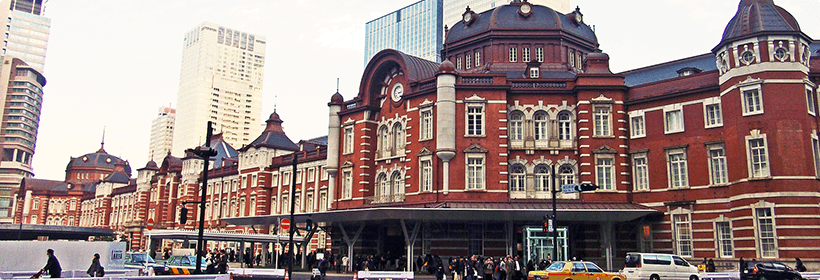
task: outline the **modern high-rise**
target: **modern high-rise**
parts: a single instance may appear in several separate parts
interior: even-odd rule
[[[468,6],[473,12],[480,13],[504,5],[509,4],[511,0],[444,0],[443,19],[443,24],[449,27],[453,27],[462,17]],[[550,8],[560,13],[569,13],[572,11],[569,0],[528,0],[527,2],[537,5],[542,5]]]
[[[176,110],[173,108],[163,106],[159,108],[157,118],[152,121],[152,125],[151,132],[149,150],[149,161],[157,162],[162,160],[172,148]]]
[[[480,13],[511,2],[511,0],[422,0],[365,23],[365,51],[364,60],[365,66],[375,54],[384,49],[395,49],[411,55],[432,61],[440,62],[441,51],[444,38],[444,26],[451,27],[460,20],[468,6],[472,12]],[[565,13],[571,12],[569,0],[528,0],[533,4],[547,6],[558,12]]]
[[[10,10],[0,9],[0,16],[7,15],[1,18],[8,18],[2,51],[4,56],[11,55],[24,61],[31,67],[42,73],[44,69],[45,60],[51,20],[43,15],[45,10],[45,0],[1,0],[0,7],[10,7]]]
[[[364,57],[365,65],[377,53],[384,49],[393,49],[400,50],[408,54],[433,61],[440,61],[440,52],[443,41],[443,32],[442,13],[444,0],[422,0],[412,4],[366,23],[365,28],[365,53]]]
[[[34,153],[43,94],[42,88],[46,82],[43,73],[50,26],[50,19],[43,16],[46,0],[0,0],[0,7],[9,7],[8,9],[0,8],[0,17],[8,20],[1,49],[2,55],[0,59],[3,63],[0,67],[0,103],[4,108],[2,122],[0,126],[0,147],[3,153],[0,162],[0,223],[11,222],[11,213],[13,198],[23,178],[33,176],[32,159]]]
[[[212,121],[215,132],[221,132],[225,141],[231,145],[239,147],[253,140],[261,131],[261,112],[266,43],[266,37],[218,25],[214,23],[205,22],[186,32],[183,43],[183,51],[178,94],[172,153],[181,156],[185,150],[201,145],[205,142],[206,126],[208,121]]]
[[[42,88],[46,83],[44,76],[33,67],[29,66],[22,60],[6,55],[2,60],[2,66],[0,68],[0,104],[3,104],[2,122],[0,122],[0,149],[2,149],[2,158],[0,162],[0,223],[11,221],[11,213],[13,197],[17,192],[22,179],[28,177],[33,177],[32,158],[34,154],[43,96]]]

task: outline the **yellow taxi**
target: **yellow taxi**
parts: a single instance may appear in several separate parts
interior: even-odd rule
[[[598,266],[592,262],[586,261],[559,261],[551,264],[546,270],[536,271],[532,271],[528,273],[528,280],[626,280],[626,276],[623,274],[612,272],[606,272]]]

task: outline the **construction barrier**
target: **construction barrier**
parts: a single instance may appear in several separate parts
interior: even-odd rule
[[[230,269],[229,273],[232,279],[236,280],[251,279],[287,279],[286,269],[263,269],[241,268],[237,268],[235,269]]]
[[[354,279],[375,280],[410,280],[414,279],[414,272],[394,271],[359,271],[354,273]]]

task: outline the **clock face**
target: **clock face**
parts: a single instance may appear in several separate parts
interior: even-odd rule
[[[401,99],[403,95],[403,85],[400,83],[396,83],[393,87],[393,88],[391,92],[391,99],[395,102],[399,102]]]
[[[529,14],[531,11],[531,6],[527,4],[524,4],[520,6],[520,12],[523,14]]]
[[[472,17],[472,13],[468,13],[470,12],[464,14],[463,19],[464,23],[469,23],[471,21]]]
[[[788,54],[786,49],[781,47],[776,49],[774,55],[775,59],[782,61],[786,59],[787,54]]]

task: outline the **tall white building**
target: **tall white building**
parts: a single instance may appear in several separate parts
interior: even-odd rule
[[[10,7],[10,9],[0,9],[0,16],[5,15],[3,18],[8,18],[5,37],[2,52],[4,56],[9,55],[13,56],[22,60],[31,67],[42,73],[44,68],[48,39],[51,22],[49,18],[43,16],[46,1],[42,0],[1,0],[0,7]]]
[[[172,148],[176,110],[173,108],[163,106],[159,108],[157,119],[153,119],[150,139],[149,152],[149,160],[152,161],[157,162],[161,161]]]
[[[183,44],[183,52],[174,129],[173,154],[182,157],[184,150],[201,145],[205,142],[207,120],[214,122],[213,127],[216,133],[222,132],[224,140],[233,146],[239,147],[250,142],[261,133],[261,112],[266,43],[266,37],[229,28],[208,22],[204,22],[186,33]]]
[[[503,5],[509,4],[512,0],[444,0],[443,13],[444,13],[443,24],[449,27],[451,27],[457,22],[462,19],[462,15],[465,11],[467,6],[476,13],[480,13]],[[527,0],[527,2],[538,5],[542,5],[550,8],[560,13],[569,13],[573,10],[570,6],[570,0]]]

